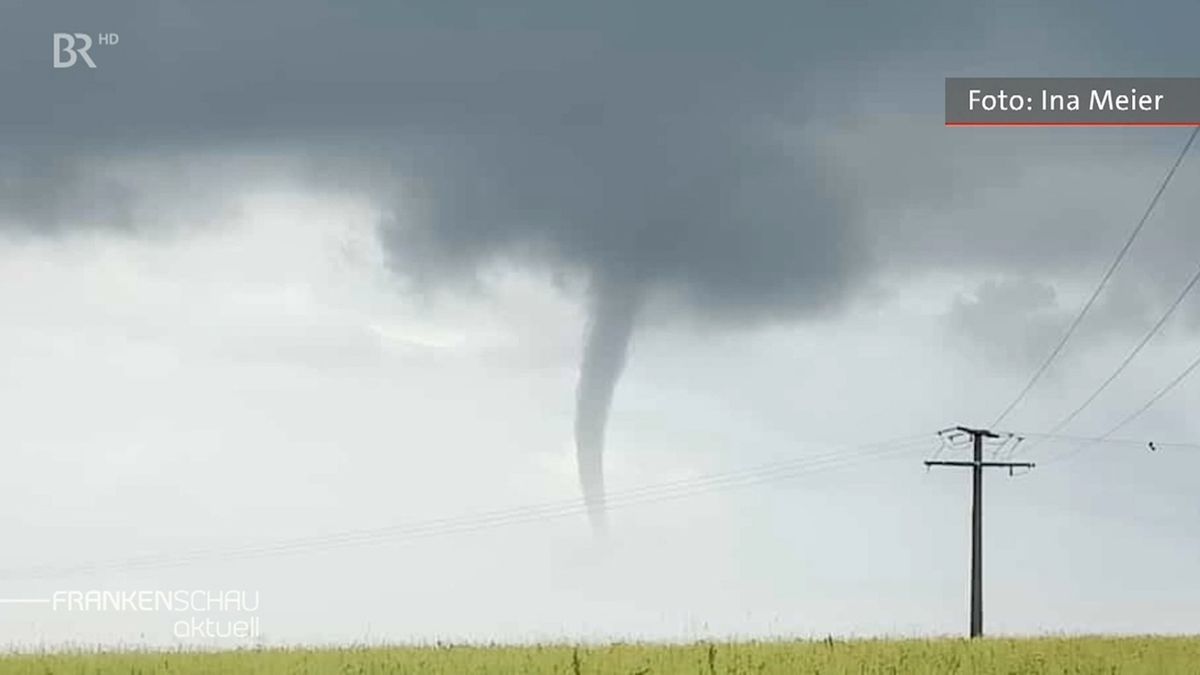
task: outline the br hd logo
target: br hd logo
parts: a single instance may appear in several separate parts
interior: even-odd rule
[[[87,33],[53,33],[54,48],[53,53],[53,65],[54,69],[71,68],[81,61],[89,68],[94,69],[98,67],[89,52],[94,45],[103,46],[110,46],[115,45],[120,41],[117,33],[105,33],[97,35],[95,40]]]

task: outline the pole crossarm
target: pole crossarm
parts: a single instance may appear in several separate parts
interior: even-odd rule
[[[977,436],[988,438],[1002,438],[1005,434],[998,433],[987,429],[969,427],[960,425],[956,425],[942,429],[937,432],[939,436],[948,435],[964,434],[972,437]]]
[[[972,467],[977,466],[987,468],[1034,468],[1036,465],[1030,462],[1008,462],[986,461],[977,462],[971,461],[940,461],[928,460],[923,463],[927,466],[949,466]]]
[[[972,428],[964,426],[956,426],[951,429],[968,434],[972,436],[977,436],[989,438],[1000,438],[1001,435],[990,430],[984,429]]]

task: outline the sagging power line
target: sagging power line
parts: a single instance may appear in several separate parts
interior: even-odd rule
[[[402,542],[486,530],[505,526],[558,519],[587,514],[587,505],[583,499],[577,498],[494,511],[468,516],[436,519],[378,528],[354,530],[318,536],[291,539],[250,546],[202,549],[64,566],[40,566],[0,570],[0,579],[51,579],[107,572],[163,569],[205,562],[221,562],[317,552],[349,547]],[[661,483],[610,493],[609,508],[621,508],[675,500],[712,492],[794,479],[809,475],[858,466],[867,461],[928,448],[935,435],[927,433],[858,446],[799,459],[762,465],[747,469]]]
[[[1091,405],[1125,370],[1151,340],[1155,337],[1178,308],[1200,281],[1200,266],[1196,271],[1178,295],[1156,322],[1107,378],[1080,404],[1051,428],[1048,433],[1053,434],[1059,432],[1069,424],[1081,413]],[[1114,433],[1125,423],[1122,423],[1108,433]]]
[[[1176,448],[1200,451],[1200,443],[1178,442],[1128,438],[1112,438],[1105,436],[1086,436],[1043,433],[1045,432],[1018,432],[1021,436],[1042,441],[1082,442],[1100,444],[1135,446],[1143,449],[1152,444],[1158,448]]]
[[[1187,378],[1200,366],[1200,356],[1197,356],[1194,360],[1143,404],[1106,432],[1103,437],[1109,436],[1123,428],[1146,412]]]
[[[1156,190],[1143,214],[1106,270],[1088,299],[1074,318],[1059,341],[1040,365],[1017,395],[1001,412],[992,423],[993,428],[1000,425],[1007,417],[1026,397],[1060,354],[1096,301],[1117,269],[1121,265],[1132,245],[1144,228],[1159,201],[1200,131],[1200,126],[1196,126],[1190,133],[1182,149]]]

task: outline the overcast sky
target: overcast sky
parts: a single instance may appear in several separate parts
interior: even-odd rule
[[[0,12],[0,445],[0,529],[5,539],[0,598],[47,598],[57,589],[247,589],[261,592],[262,633],[273,642],[660,638],[961,633],[966,627],[969,474],[923,468],[940,427],[991,423],[1054,345],[1134,225],[1187,138],[1187,129],[948,129],[941,126],[945,76],[1195,76],[1197,4],[1099,7],[1066,2],[972,9],[967,3],[595,3],[587,7],[545,1],[484,10],[447,3],[297,2],[14,2]],[[1196,489],[1200,448],[1102,444],[1071,455],[1071,443],[1026,443],[1017,455],[1044,464],[1026,476],[986,478],[987,629],[1002,632],[1200,632]],[[22,578],[22,568],[221,550],[577,498],[576,392],[589,324],[618,337],[595,359],[620,362],[603,457],[610,492],[840,451],[848,462],[835,472],[611,510],[607,535],[597,538],[584,515],[409,541],[149,570]],[[1128,258],[1061,357],[1001,430],[1047,430],[1092,391],[1157,319],[1200,264],[1200,156],[1186,159]],[[1200,351],[1200,298],[1191,298],[1124,375],[1063,433],[1097,435],[1141,404]],[[159,616],[68,614],[40,605],[0,605],[0,631],[12,644],[172,642],[170,622]],[[1140,440],[1200,442],[1200,383],[1186,383],[1119,435]],[[51,68],[53,32],[118,33],[120,43],[91,49],[97,68]],[[855,446],[880,441],[895,453],[866,458]]]

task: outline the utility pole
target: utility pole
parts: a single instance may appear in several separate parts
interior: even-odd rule
[[[984,468],[1008,468],[1011,474],[1013,468],[1034,468],[1034,463],[1020,462],[983,461],[983,443],[985,438],[998,438],[1002,436],[989,430],[958,426],[941,432],[954,431],[971,436],[973,448],[973,461],[940,461],[928,460],[924,462],[927,467],[942,466],[971,467],[973,483],[972,500],[972,539],[971,562],[970,611],[970,638],[982,637],[983,632],[982,561],[982,492]]]

